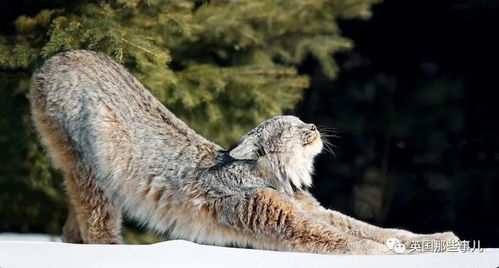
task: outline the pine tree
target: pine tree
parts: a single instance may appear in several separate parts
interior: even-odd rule
[[[29,116],[29,104],[27,97],[30,73],[45,59],[61,51],[73,49],[88,49],[104,52],[125,66],[174,113],[203,135],[225,146],[234,142],[247,130],[267,118],[293,108],[300,100],[309,82],[308,77],[298,73],[296,68],[308,57],[314,57],[327,77],[334,78],[339,70],[331,54],[352,48],[351,41],[342,36],[337,21],[341,19],[369,18],[371,6],[378,0],[260,0],[250,1],[238,0],[186,1],[178,0],[97,0],[75,4],[71,1],[62,1],[61,8],[40,10],[35,16],[19,16],[15,21],[15,34],[0,33],[0,104],[2,108],[0,118],[0,161],[0,217],[9,220],[0,222],[0,229],[23,231],[32,230],[58,233],[65,213],[60,175],[50,168],[49,162],[36,138]]]

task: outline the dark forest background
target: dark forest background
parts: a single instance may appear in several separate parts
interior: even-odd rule
[[[384,226],[400,227],[419,232],[433,232],[441,230],[453,230],[461,239],[480,240],[484,247],[499,247],[499,111],[497,103],[499,84],[497,79],[499,8],[499,1],[405,1],[387,0],[373,8],[373,17],[368,21],[343,21],[341,25],[344,36],[354,39],[355,49],[337,56],[341,71],[338,80],[330,81],[322,76],[312,60],[300,69],[312,75],[311,89],[306,92],[304,101],[297,108],[297,113],[306,120],[337,129],[341,138],[333,141],[338,146],[335,157],[330,154],[319,156],[313,192],[325,205]]]
[[[202,133],[226,145],[264,117],[281,112],[300,116],[303,120],[325,128],[335,128],[339,138],[332,138],[335,155],[324,153],[318,157],[312,192],[325,206],[384,227],[399,227],[422,233],[451,230],[464,240],[481,240],[481,247],[499,247],[499,125],[497,104],[499,49],[497,38],[499,22],[499,1],[477,0],[472,1],[452,0],[386,0],[371,7],[375,1],[359,0],[346,5],[360,6],[334,17],[340,28],[331,27],[333,46],[325,52],[316,47],[297,59],[286,58],[286,54],[278,55],[278,64],[269,63],[264,56],[265,67],[296,66],[298,73],[280,68],[277,76],[265,79],[282,83],[263,84],[261,95],[279,103],[283,98],[268,92],[287,92],[289,85],[300,82],[305,91],[293,91],[296,96],[270,111],[264,111],[255,102],[245,106],[256,111],[254,118],[229,118],[234,125],[233,136],[219,137],[203,124],[215,124],[217,119],[204,119],[208,113],[198,112],[198,106],[187,107],[184,102],[166,101],[167,106]],[[26,91],[29,74],[43,58],[26,56],[25,62],[15,63],[0,60],[0,96],[1,112],[0,153],[0,231],[58,233],[65,217],[65,208],[60,175],[51,169],[29,125]],[[19,1],[3,1],[0,7],[0,36],[0,50],[19,38],[9,39],[16,32],[12,22],[21,15],[35,16],[43,8],[60,8],[66,1]],[[255,51],[250,43],[237,52],[227,49],[223,43],[220,53],[207,50],[206,55],[217,54],[213,64],[225,68],[232,65],[249,66],[255,62],[239,57],[240,51]],[[159,86],[149,81],[145,71],[124,60],[125,64],[159,97],[158,89],[171,81],[166,80]],[[190,64],[174,60],[189,54],[172,48],[170,53],[174,59],[170,64],[175,72],[181,73]],[[310,22],[299,21],[290,31],[294,33]],[[220,111],[221,118],[237,113],[229,109]],[[330,56],[334,53],[335,63],[328,65],[323,56]],[[276,75],[275,69],[251,70],[261,75],[264,71]],[[261,60],[265,53],[260,51],[248,58]],[[246,85],[261,78],[257,76],[238,83]],[[353,40],[353,49],[345,44],[342,36]],[[222,83],[202,80],[192,84],[198,85]],[[38,31],[45,31],[42,17],[37,23]],[[270,32],[265,45],[275,45]],[[136,233],[134,224],[128,223],[128,232]],[[143,60],[141,55],[129,55],[135,61]],[[203,119],[190,117],[192,110]],[[68,47],[55,47],[49,54]],[[211,46],[217,46],[219,41],[207,42]],[[211,60],[196,54],[205,63]],[[75,1],[68,9],[73,7],[84,1]],[[210,1],[194,1],[201,6]],[[37,35],[29,33],[25,40]],[[242,71],[238,69],[232,74],[237,75]],[[229,1],[211,1],[216,4]],[[7,51],[0,56],[7,58]],[[83,10],[74,14],[86,14]],[[194,90],[186,86],[185,91]]]

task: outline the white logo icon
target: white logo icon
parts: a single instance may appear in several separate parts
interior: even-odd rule
[[[400,244],[400,240],[396,238],[390,238],[385,242],[385,246],[386,245],[388,249],[393,250],[395,245],[398,244]]]
[[[389,238],[385,243],[386,247],[389,249],[394,251],[395,253],[400,254],[404,253],[406,250],[406,249],[405,245],[401,243],[399,239],[395,238]]]
[[[404,253],[406,249],[405,245],[400,243],[399,244],[395,244],[393,249],[395,253],[400,254]]]

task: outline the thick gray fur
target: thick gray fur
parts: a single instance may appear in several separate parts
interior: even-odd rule
[[[174,238],[180,238],[207,244],[249,246],[258,248],[328,253],[350,253],[373,254],[387,253],[383,240],[393,236],[405,240],[419,236],[406,231],[374,227],[320,207],[305,190],[312,184],[313,159],[322,149],[320,135],[313,125],[304,123],[294,116],[280,116],[269,119],[246,134],[233,149],[227,150],[199,135],[162,105],[143,85],[122,66],[102,54],[89,51],[68,51],[52,57],[32,76],[32,100],[34,120],[56,166],[63,170],[67,178],[68,190],[76,216],[74,227],[65,226],[66,237],[72,231],[86,243],[115,243],[120,241],[119,234],[120,210],[124,209],[139,222],[160,233],[168,233]],[[447,238],[456,236],[445,233]]]

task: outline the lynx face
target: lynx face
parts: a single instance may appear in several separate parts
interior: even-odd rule
[[[265,173],[270,173],[270,179],[275,179],[274,186],[287,192],[292,192],[294,187],[300,189],[311,185],[311,174],[313,170],[313,160],[316,155],[321,152],[323,146],[320,134],[314,124],[306,124],[296,117],[292,116],[278,116],[265,121],[242,137],[240,141],[236,147],[230,151],[230,156],[236,159],[243,160],[256,160],[259,168]]]

